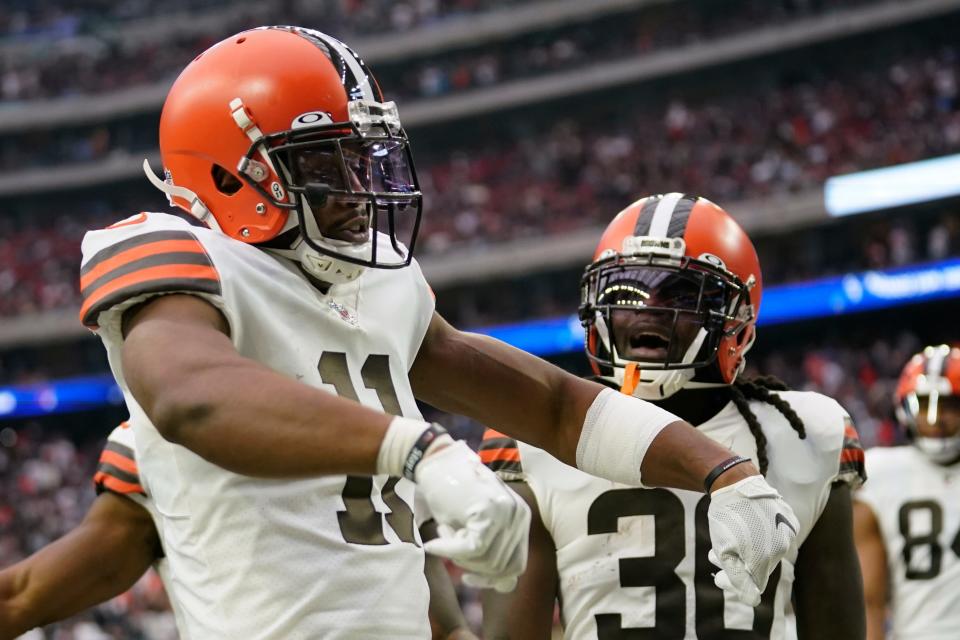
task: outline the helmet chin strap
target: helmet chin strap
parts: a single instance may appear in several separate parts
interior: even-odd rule
[[[657,363],[647,363],[630,361],[626,367],[615,366],[613,379],[623,392],[645,400],[660,400],[670,397],[683,388],[699,388],[725,386],[721,383],[692,382],[697,370],[691,367],[665,370],[645,367],[661,366]],[[685,353],[681,363],[692,363],[707,336],[707,331],[701,327]],[[614,344],[610,344],[611,351],[614,355],[615,361],[619,360]]]
[[[913,443],[920,451],[934,462],[938,464],[948,464],[953,462],[960,458],[960,436],[954,436],[941,438],[931,437],[923,437],[919,436],[913,439]]]
[[[303,238],[305,233],[310,235],[314,242],[340,253],[355,254],[357,258],[367,258],[370,251],[370,242],[360,245],[327,238],[321,234],[306,196],[300,196],[303,215],[303,227],[296,215],[290,215],[281,233],[285,232],[295,227],[300,227],[299,234],[288,249],[267,248],[267,251],[298,262],[305,271],[317,280],[333,285],[342,284],[356,280],[364,271],[366,267],[324,254],[311,247]]]

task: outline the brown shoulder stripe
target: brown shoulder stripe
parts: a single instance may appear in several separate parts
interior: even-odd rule
[[[505,437],[498,437],[484,438],[480,445],[478,450],[499,449],[510,448],[517,449],[517,443],[513,438]]]
[[[139,484],[139,476],[136,474],[130,473],[110,463],[101,461],[98,465],[96,471],[97,475],[103,474],[111,476],[126,483],[135,484]]]
[[[483,439],[478,449],[478,454],[482,462],[493,471],[503,471],[521,473],[522,467],[520,453],[516,440],[489,428],[484,431]]]
[[[95,488],[98,495],[108,490],[123,495],[136,493],[146,496],[146,492],[138,482],[128,482],[106,473],[102,471],[98,471],[94,477]]]
[[[523,468],[519,459],[515,460],[493,460],[484,463],[491,471],[498,472],[510,472],[519,474],[523,472]]]
[[[212,266],[212,262],[205,253],[188,251],[173,251],[164,253],[157,253],[132,260],[120,265],[105,273],[100,274],[95,280],[81,281],[81,295],[86,296],[113,280],[140,270],[166,265],[197,265]],[[147,249],[152,247],[143,247]]]
[[[96,253],[81,267],[81,277],[86,276],[101,264],[107,260],[136,247],[161,241],[180,240],[187,240],[199,244],[195,237],[189,230],[164,230],[137,235],[109,246]]]
[[[219,274],[203,247],[190,231],[173,230],[143,234],[116,244],[97,253],[81,270],[81,291],[83,298],[80,317],[84,325],[95,329],[97,318],[101,312],[127,299],[145,294],[184,291],[221,294]]]
[[[184,277],[178,278],[174,277],[150,280],[149,282],[140,282],[116,290],[99,298],[95,302],[85,303],[81,310],[81,320],[84,325],[91,328],[97,328],[97,319],[100,313],[116,305],[125,300],[136,296],[155,293],[174,292],[182,291],[207,293],[218,296],[221,292],[220,282],[209,277],[190,277],[189,272],[185,272]],[[205,276],[207,272],[194,272]]]
[[[131,460],[135,460],[135,456],[133,450],[128,446],[112,440],[108,440],[104,448],[107,451],[111,451],[119,454]]]

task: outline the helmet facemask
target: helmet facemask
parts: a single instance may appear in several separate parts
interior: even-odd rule
[[[722,338],[741,332],[752,319],[747,286],[734,275],[709,262],[683,256],[683,239],[673,239],[665,252],[617,253],[602,257],[587,268],[581,282],[580,318],[588,333],[587,354],[601,374],[617,384],[625,391],[646,399],[665,399],[691,383],[697,371],[714,364]]]
[[[401,128],[395,104],[357,100],[347,103],[351,121],[334,123],[326,113],[301,114],[289,130],[264,136],[252,144],[237,168],[241,176],[274,206],[292,210],[296,219],[285,231],[295,226],[299,228],[299,237],[288,247],[279,248],[283,255],[292,252],[306,270],[322,281],[334,284],[353,280],[366,268],[401,268],[410,265],[422,214],[422,199],[406,134]],[[258,155],[267,160],[280,178],[268,191],[261,182],[266,168],[254,158]]]
[[[911,389],[902,395],[896,412],[899,420],[906,428],[910,439],[917,448],[934,462],[940,464],[951,464],[960,458],[960,397],[954,393],[954,388],[949,378],[942,374],[943,357],[935,361],[934,366],[924,374],[919,374],[913,382]],[[944,346],[940,355],[944,356],[950,353],[949,348]]]

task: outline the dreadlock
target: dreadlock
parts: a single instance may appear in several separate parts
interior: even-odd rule
[[[750,431],[756,442],[758,460],[761,474],[765,475],[768,467],[767,448],[767,439],[762,430],[758,419],[749,406],[749,400],[755,400],[765,402],[775,407],[786,419],[801,439],[806,439],[806,432],[803,422],[791,406],[780,397],[770,391],[788,391],[788,386],[777,378],[773,376],[760,376],[752,379],[738,378],[730,388],[732,399],[736,406],[747,423]]]

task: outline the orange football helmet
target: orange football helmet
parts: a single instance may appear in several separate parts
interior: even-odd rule
[[[619,213],[607,227],[597,247],[593,262],[587,267],[581,281],[580,319],[585,328],[586,353],[595,372],[641,398],[658,399],[667,397],[684,387],[730,385],[745,365],[744,356],[755,340],[755,326],[762,293],[761,274],[758,256],[748,236],[726,211],[706,199],[677,193],[643,197]],[[612,315],[619,310],[673,317],[669,335],[657,336],[667,343],[662,357],[645,361],[627,360],[618,351]],[[677,329],[682,320],[685,326],[693,325],[697,332],[683,345]],[[686,292],[667,304],[651,305],[647,301],[662,302],[664,289]]]
[[[925,422],[930,425],[942,425],[942,413],[944,409],[944,398],[957,398],[960,394],[960,348],[941,345],[929,346],[911,358],[903,369],[895,392],[897,417],[912,441],[920,450],[936,462],[945,463],[960,457],[960,436],[946,434],[942,437],[924,437],[918,431],[917,420],[921,413],[921,399],[926,399]]]
[[[299,260],[307,270],[328,283],[353,279],[366,267],[396,268],[409,264],[419,228],[422,200],[408,141],[394,103],[385,101],[371,72],[356,53],[339,40],[318,31],[299,27],[273,26],[244,31],[214,45],[194,59],[174,82],[162,109],[159,136],[166,181],[161,182],[148,171],[153,183],[166,193],[172,203],[236,239],[265,246]],[[366,206],[368,241],[358,245],[323,237],[310,208],[324,205],[329,197]],[[387,237],[390,246],[377,248],[379,235]],[[401,228],[410,231],[409,237],[398,238]]]

